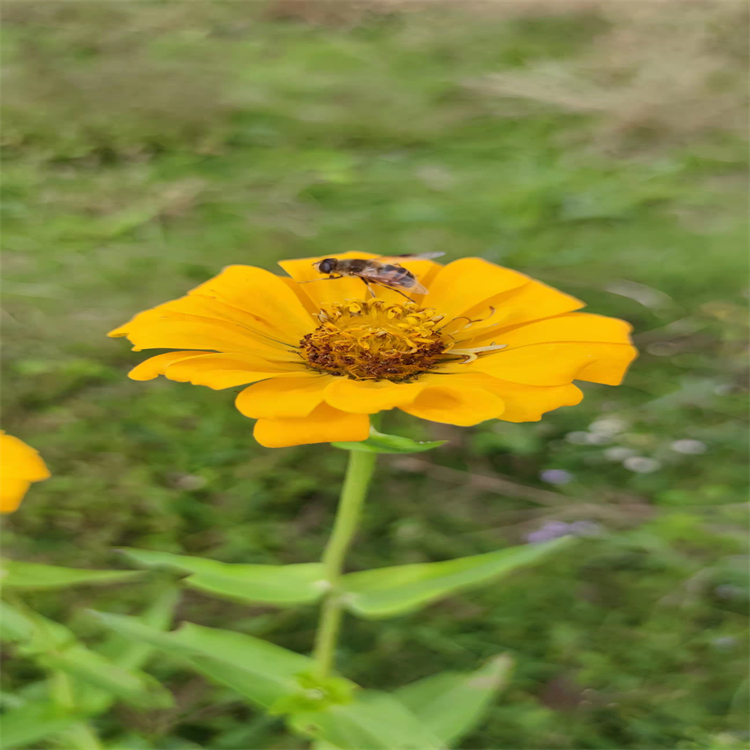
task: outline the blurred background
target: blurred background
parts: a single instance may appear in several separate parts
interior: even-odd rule
[[[128,2],[4,1],[4,428],[40,449],[54,477],[33,487],[20,511],[4,522],[4,552],[19,559],[78,567],[126,567],[112,548],[128,545],[244,563],[307,562],[319,557],[334,511],[346,455],[323,445],[269,451],[254,444],[251,423],[233,408],[233,394],[162,381],[135,384],[125,373],[145,356],[104,335],[138,311],[178,296],[234,262],[274,269],[276,260],[356,250],[390,254],[444,251],[448,260],[474,255],[517,269],[586,300],[590,310],[632,321],[641,355],[621,388],[585,384],[586,401],[530,424],[486,423],[470,430],[418,422],[398,413],[387,415],[387,431],[450,442],[424,457],[384,457],[350,569],[453,558],[567,532],[585,536],[575,549],[490,588],[452,598],[417,614],[374,623],[348,619],[339,660],[348,676],[368,687],[389,689],[444,669],[472,669],[492,655],[509,650],[519,661],[514,682],[466,748],[746,748],[748,741],[746,508],[747,167],[746,163],[747,5],[740,1],[523,0],[478,3],[315,0]],[[120,705],[96,722],[110,748],[297,748],[279,724],[172,662],[156,660],[150,669],[176,693],[177,709],[137,713]],[[186,592],[178,617],[253,634],[300,651],[311,648],[315,610],[255,610]],[[142,585],[30,597],[38,609],[86,634],[96,632],[79,611],[85,607],[132,614],[145,599]],[[25,662],[10,660],[3,669],[2,688],[12,692],[38,677]]]

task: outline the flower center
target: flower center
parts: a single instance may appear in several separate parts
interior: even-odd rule
[[[422,308],[413,303],[387,305],[381,298],[365,301],[361,300],[329,304],[317,314],[321,324],[314,332],[305,335],[300,343],[300,353],[311,369],[357,380],[376,380],[407,381],[431,369],[452,345],[450,338],[444,339],[438,327],[443,318],[432,309]]]

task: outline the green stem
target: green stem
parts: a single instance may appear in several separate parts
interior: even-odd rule
[[[377,454],[359,451],[350,451],[348,466],[332,533],[323,556],[324,573],[329,589],[324,600],[315,643],[314,658],[318,675],[323,678],[328,675],[333,665],[334,655],[343,613],[343,605],[339,588],[345,556],[357,530],[362,507],[375,466]]]
[[[57,738],[57,745],[66,750],[104,750],[98,737],[87,721],[83,720],[65,729]],[[59,671],[55,671],[50,674],[50,694],[56,705],[65,712],[74,712],[76,708],[73,683],[68,675]]]

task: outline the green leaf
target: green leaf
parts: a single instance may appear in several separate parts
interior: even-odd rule
[[[78,569],[23,562],[5,559],[1,562],[2,586],[6,588],[31,589],[35,590],[64,588],[69,586],[91,584],[104,584],[125,581],[138,577],[143,574],[138,572],[128,571],[109,571]]]
[[[259,603],[285,606],[312,603],[322,596],[323,589],[319,583],[324,577],[323,566],[319,563],[283,565],[230,564],[200,558],[139,549],[123,549],[124,553],[137,564],[148,567],[164,568],[179,572],[192,574],[185,580],[188,586],[206,593],[246,603]]]
[[[34,627],[32,622],[24,615],[16,609],[4,602],[0,602],[0,640],[7,641],[25,642],[32,639],[34,632]]]
[[[418,442],[405,437],[383,434],[371,427],[369,439],[359,442],[339,442],[331,443],[334,447],[347,450],[374,453],[403,454],[427,451],[439,447],[448,441]]]
[[[153,645],[167,652],[188,660],[196,670],[233,689],[261,707],[269,708],[277,701],[298,691],[299,687],[296,676],[312,667],[311,659],[249,635],[185,623],[177,630],[165,634],[144,625],[134,618],[118,615],[95,613],[105,624],[124,636]]]
[[[145,642],[184,659],[195,669],[218,683],[228,686],[267,711],[279,710],[283,705],[294,706],[293,696],[311,699],[310,688],[314,666],[311,659],[249,635],[185,623],[176,631],[163,633],[142,624],[134,618],[102,613],[94,613],[108,626],[126,637]],[[390,696],[377,693],[355,693],[365,697],[361,700],[348,698],[357,685],[337,676],[322,683],[332,682],[331,701],[319,710],[294,713],[290,719],[290,727],[305,736],[323,740],[338,748],[382,748],[386,750],[414,749],[425,750],[441,747],[410,711]]]
[[[112,638],[95,649],[120,666],[130,669],[139,669],[143,667],[155,650],[153,646],[145,643],[137,643],[113,633]],[[154,600],[151,604],[137,619],[144,624],[159,631],[167,631],[171,624],[174,611],[179,599],[180,593],[178,589],[170,587]]]
[[[412,611],[428,603],[453,594],[466,588],[490,581],[507,574],[520,567],[536,562],[550,553],[573,542],[569,536],[546,543],[523,545],[485,554],[441,562],[390,567],[348,574],[342,578],[342,589],[347,592],[344,599],[348,609],[364,617],[373,618],[386,617]]]
[[[174,704],[171,694],[149,675],[120,667],[96,652],[76,643],[58,651],[40,655],[39,660],[46,669],[56,669],[114,695],[137,707],[146,708],[169,708]]]
[[[144,666],[156,649],[150,644],[131,641],[113,632],[110,639],[95,649],[98,652],[118,666],[128,670],[138,670]],[[150,605],[137,619],[149,626],[161,631],[166,631],[170,626],[174,609],[179,598],[179,591],[170,587]],[[114,702],[115,696],[110,691],[99,688],[88,682],[77,681],[75,688],[76,702],[85,713],[95,715],[103,712]]]
[[[301,713],[290,717],[289,727],[297,733],[329,744],[322,747],[332,746],[344,750],[438,750],[445,746],[419,720],[407,707],[391,695],[375,691],[365,691],[358,694],[355,701],[341,705],[331,705],[322,711]]]
[[[47,670],[58,670],[83,683],[80,697],[95,706],[105,702],[100,691],[117,696],[133,705],[141,707],[169,707],[173,704],[171,694],[149,675],[117,665],[101,654],[88,648],[76,639],[69,629],[26,608],[22,611],[3,605],[3,615],[10,611],[10,624],[22,638],[22,644],[18,648],[19,654],[31,657]]]
[[[442,673],[429,677],[397,690],[394,695],[411,710],[440,741],[451,745],[475,728],[492,700],[507,684],[513,664],[512,659],[507,655],[502,655],[490,661],[477,671],[469,673]]]
[[[64,731],[78,722],[80,717],[70,714],[63,714],[59,708],[49,701],[30,703],[20,708],[4,712],[2,716],[2,744],[3,750],[12,750],[30,745],[36,745],[47,737]]]

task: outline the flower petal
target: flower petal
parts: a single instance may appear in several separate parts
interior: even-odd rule
[[[506,346],[509,350],[516,347],[544,343],[573,342],[603,342],[623,344],[630,344],[631,325],[625,321],[615,318],[588,313],[574,312],[535,321],[493,334],[485,334],[472,340],[477,345],[481,345],[491,339]]]
[[[305,286],[302,286],[296,282],[292,277],[283,276],[279,277],[292,291],[306,310],[312,316],[317,316],[320,307],[309,297],[305,291]],[[315,318],[313,323],[314,327],[317,327],[317,318]]]
[[[287,447],[297,445],[330,442],[357,442],[365,440],[369,435],[369,419],[367,415],[346,413],[335,409],[327,404],[322,404],[306,417],[289,419],[258,419],[254,429],[254,438],[262,445],[270,448]]]
[[[160,375],[165,374],[166,368],[180,360],[192,358],[198,356],[207,356],[206,352],[200,351],[178,351],[174,352],[169,352],[149,358],[135,367],[128,373],[128,377],[137,381],[146,381],[154,379]]]
[[[473,371],[486,373],[501,380],[539,386],[551,386],[568,384],[577,379],[613,385],[620,384],[628,366],[638,354],[633,346],[598,342],[561,342],[519,347],[511,350],[505,350],[483,357],[469,366]]]
[[[127,336],[138,350],[148,348],[187,348],[232,351],[265,351],[276,359],[285,357],[288,349],[296,347],[303,336],[313,330],[316,324],[288,284],[280,278],[264,270],[245,266],[231,266],[215,278],[193,290],[186,296],[163,304],[139,314],[126,324],[108,334],[113,337]],[[176,325],[188,322],[188,327]],[[191,338],[194,343],[184,343]]]
[[[290,349],[259,336],[234,323],[230,322],[156,308],[139,314],[124,326],[110,333],[112,337],[127,336],[136,351],[153,348],[169,349],[197,349],[251,354],[274,361],[299,361],[299,357]]]
[[[202,356],[181,360],[167,366],[164,374],[168,379],[179,382],[189,382],[193,384],[206,386],[216,390],[244,385],[274,377],[294,378],[305,373],[303,362],[274,364],[255,357],[240,355],[208,354],[202,353]]]
[[[0,512],[9,513],[16,510],[32,482],[42,481],[50,477],[50,473],[37,451],[16,437],[0,432]]]
[[[18,438],[3,432],[0,436],[0,465],[3,477],[22,478],[31,482],[42,481],[50,477],[50,473],[38,452]]]
[[[19,506],[30,486],[31,482],[27,480],[7,476],[3,476],[0,480],[0,513],[10,513],[15,511]]]
[[[282,419],[307,416],[322,403],[324,390],[329,380],[329,376],[306,372],[290,377],[268,379],[247,388],[240,393],[235,402],[237,409],[245,416],[252,418]]]
[[[565,406],[578,404],[583,398],[583,392],[576,386],[571,384],[561,386],[541,387],[524,385],[501,380],[482,374],[474,376],[466,375],[466,382],[470,382],[492,393],[503,401],[505,408],[502,414],[498,418],[504,421],[519,422],[539,421],[544,413]]]
[[[528,283],[529,278],[517,272],[496,265],[478,258],[464,258],[452,262],[444,267],[431,283],[430,292],[430,304],[438,309],[441,314],[445,314],[447,320],[463,315],[468,308],[478,304],[484,300]]]
[[[469,366],[473,371],[484,372],[502,380],[539,386],[563,385],[577,379],[613,385],[619,385],[629,365],[638,353],[629,342],[630,325],[618,319],[584,313],[573,313],[535,322],[498,335],[495,339],[496,343],[507,344],[507,348],[492,354],[481,357]]]
[[[392,257],[360,252],[349,252],[341,254],[331,254],[323,256],[282,261],[278,264],[297,282],[305,285],[300,287],[301,293],[308,297],[312,305],[318,309],[326,303],[339,302],[349,299],[365,299],[371,296],[361,279],[349,277],[331,280],[314,268],[313,264],[326,258],[334,258],[343,260],[388,258],[388,262],[395,262],[402,265],[414,274],[418,281],[428,284],[442,267],[434,262],[426,260],[410,260],[406,258],[393,261]],[[376,296],[390,303],[403,303],[405,298],[396,292],[379,286],[374,286]],[[426,296],[410,294],[408,290],[404,290],[405,294],[420,304]]]
[[[529,280],[526,284],[486,300],[466,310],[463,314],[470,319],[486,320],[482,323],[476,323],[463,331],[453,335],[454,340],[462,342],[468,339],[475,339],[479,341],[488,341],[498,336],[498,332],[535,321],[572,312],[585,306],[583,302],[535,280]]]
[[[390,409],[410,403],[418,396],[425,386],[421,378],[412,383],[396,383],[388,381],[358,381],[343,377],[332,378],[325,390],[325,400],[332,406],[343,411],[354,413],[371,414]]]
[[[233,307],[262,319],[291,337],[295,344],[311,329],[310,316],[297,296],[281,278],[263,269],[250,266],[234,265],[226,268],[217,276],[194,289],[188,294],[215,298]]]
[[[416,417],[432,421],[462,426],[468,426],[477,424],[488,419],[500,417],[504,410],[503,401],[492,393],[472,383],[471,376],[466,380],[461,374],[451,375],[432,374],[423,376],[419,379],[424,382],[424,388],[412,403],[399,407],[404,411]]]

